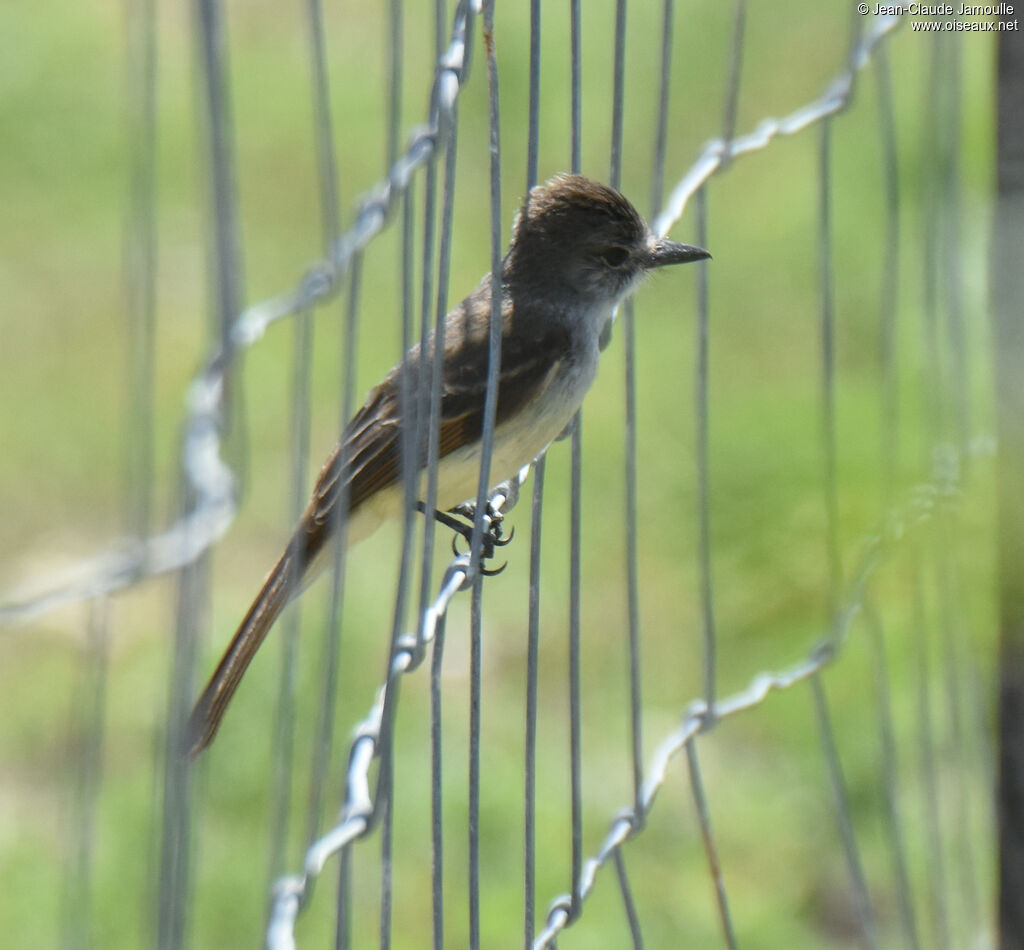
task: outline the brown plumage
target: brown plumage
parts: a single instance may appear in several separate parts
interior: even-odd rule
[[[596,374],[599,345],[606,337],[615,308],[643,274],[652,267],[707,257],[706,251],[654,237],[631,204],[617,192],[580,176],[560,175],[530,191],[516,219],[513,239],[502,266],[502,340],[492,472],[494,483],[512,475],[542,452],[572,418]],[[186,751],[195,756],[212,741],[241,678],[270,629],[291,598],[309,582],[322,564],[338,521],[338,500],[346,498],[350,542],[371,533],[382,520],[401,513],[402,428],[405,423],[400,402],[404,375],[408,393],[417,393],[424,362],[418,345],[370,393],[319,474],[310,501],[283,555],[269,574],[190,715]],[[491,275],[487,275],[476,289],[447,315],[444,328],[437,507],[446,510],[476,494],[488,370]],[[422,425],[415,441],[417,470],[426,466],[426,427]]]

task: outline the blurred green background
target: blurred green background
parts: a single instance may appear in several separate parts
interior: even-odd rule
[[[108,545],[125,531],[132,359],[124,277],[132,136],[127,104],[138,88],[126,51],[136,5],[38,3],[0,7],[0,342],[0,498],[0,590],[45,577]],[[739,160],[709,185],[711,527],[721,693],[797,661],[828,628],[820,357],[819,126]],[[160,805],[159,743],[166,714],[176,588],[167,577],[136,586],[110,602],[110,661],[87,912],[66,900],[76,801],[73,777],[89,607],[77,605],[0,633],[0,928],[17,947],[153,944]],[[949,514],[907,533],[870,587],[887,635],[901,808],[922,945],[937,946],[944,913],[959,947],[988,924],[992,890],[988,744],[993,622],[990,462],[982,453],[963,470],[962,495]],[[949,401],[937,431],[928,425],[929,393],[965,379],[970,432],[989,433],[985,252],[992,192],[994,34],[920,35],[905,25],[888,40],[900,165],[898,326],[899,442],[894,500],[930,476],[932,441],[955,437]],[[809,690],[801,686],[723,724],[698,747],[740,945],[748,949],[855,945],[858,930]],[[692,410],[696,268],[658,275],[636,297],[640,572],[645,738],[648,756],[702,690]],[[250,2],[225,8],[246,302],[287,290],[322,253],[306,5]],[[180,5],[158,5],[157,275],[153,527],[174,517],[185,388],[210,347],[210,221],[192,12]],[[867,68],[851,108],[833,122],[831,184],[837,337],[837,430],[841,544],[849,577],[884,512],[879,318],[887,211],[874,70]],[[584,412],[583,706],[585,854],[596,852],[613,815],[632,801],[625,637],[623,355],[621,325]],[[262,940],[269,880],[271,751],[280,643],[264,647],[199,773],[189,933],[196,947],[256,946]],[[482,832],[483,946],[517,946],[522,924],[522,773],[530,484],[510,519],[518,531],[507,573],[485,585]],[[289,533],[294,320],[275,325],[244,357],[245,435],[227,446],[232,462],[246,449],[243,507],[213,557],[204,677]],[[538,780],[538,923],[552,898],[569,890],[567,667],[568,442],[551,449],[545,502]],[[624,850],[648,947],[720,946],[720,929],[683,761],[673,764],[646,831]],[[846,62],[852,12],[846,4],[791,0],[748,10],[736,131],[814,100]],[[385,170],[390,75],[385,4],[326,3],[325,14],[343,222]],[[859,618],[840,661],[823,675],[883,945],[898,945],[900,925],[886,828],[871,639]],[[666,182],[671,188],[722,126],[733,5],[709,0],[676,5]],[[430,929],[427,680],[423,669],[403,686],[396,779],[395,947],[425,946]],[[398,561],[398,532],[385,530],[352,552],[344,623],[336,754],[368,707],[383,671]],[[462,93],[450,301],[469,291],[489,265],[486,77],[478,33],[470,77]],[[467,597],[453,606],[445,658],[447,927],[450,946],[465,945]],[[662,5],[633,2],[628,13],[623,191],[649,214]],[[502,119],[503,233],[526,186],[528,8],[499,4],[496,29]],[[399,237],[392,225],[365,254],[356,392],[361,394],[399,357]],[[583,173],[609,177],[614,3],[583,5]],[[290,870],[300,868],[327,583],[303,598]],[[544,4],[540,176],[569,166],[569,5]],[[315,312],[311,468],[315,472],[337,433],[343,305],[332,302]],[[433,68],[433,9],[405,3],[402,130],[424,121]],[[560,946],[624,947],[629,933],[609,868]],[[378,839],[357,845],[354,946],[376,943]],[[326,884],[299,921],[300,946],[324,946],[333,934],[333,884]],[[966,325],[965,374],[958,377],[948,329],[955,310]],[[692,208],[671,234],[695,240]],[[926,347],[929,320],[939,327],[937,352]],[[340,804],[336,767],[327,808]]]

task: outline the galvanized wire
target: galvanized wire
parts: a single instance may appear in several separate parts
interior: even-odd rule
[[[73,752],[70,787],[69,826],[61,831],[68,850],[65,861],[62,900],[61,947],[65,950],[88,950],[95,945],[94,898],[97,815],[102,791],[102,770],[110,646],[110,601],[104,597],[89,605],[87,624],[87,637],[68,715],[68,746]]]
[[[720,861],[712,829],[709,806],[701,774],[696,744],[695,740],[689,742],[686,747],[691,789],[708,863],[725,942],[728,950],[735,950],[738,946]],[[708,709],[713,708],[709,702]]]
[[[572,432],[569,689],[572,877],[568,894],[555,900],[539,935],[534,920],[537,685],[539,658],[543,459],[534,470],[526,698],[524,945],[544,948],[580,916],[602,866],[613,864],[634,948],[643,946],[642,926],[626,870],[622,845],[641,834],[672,760],[685,750],[697,815],[709,859],[726,946],[737,945],[697,756],[696,739],[720,720],[759,706],[772,693],[808,681],[817,708],[825,761],[868,947],[876,944],[871,910],[820,673],[840,655],[855,614],[871,607],[867,584],[880,563],[905,535],[919,535],[922,521],[946,522],[957,484],[945,460],[964,460],[978,448],[963,441],[938,456],[935,477],[910,493],[866,542],[855,573],[846,581],[839,558],[836,491],[834,324],[831,279],[829,136],[831,120],[851,102],[858,74],[899,20],[880,16],[852,45],[848,64],[820,98],[779,120],[767,120],[746,136],[735,137],[745,10],[738,2],[721,138],[708,143],[654,222],[663,234],[697,194],[699,240],[707,234],[707,182],[730,162],[817,123],[821,126],[822,351],[832,616],[818,644],[804,659],[778,672],[758,674],[742,692],[718,698],[715,685],[715,628],[711,586],[708,463],[708,283],[699,276],[697,399],[699,501],[705,641],[704,697],[689,706],[679,727],[663,738],[648,761],[643,758],[636,537],[635,373],[631,308],[626,307],[626,428],[628,641],[633,799],[614,819],[595,856],[585,859],[582,816],[581,673],[581,494],[583,463],[580,419]],[[403,213],[403,353],[411,341],[413,213],[413,174],[424,168],[422,339],[445,318],[455,182],[456,101],[469,64],[469,35],[480,4],[459,3],[448,48],[440,58],[428,129],[415,134],[408,150],[396,158],[399,92],[395,90],[389,130],[390,169],[386,181],[345,234],[339,234],[333,151],[325,141],[319,152],[328,263],[315,265],[293,291],[245,310],[233,324],[223,323],[219,346],[193,385],[185,446],[187,513],[165,533],[136,543],[129,552],[89,561],[75,581],[0,607],[0,620],[25,620],[57,604],[118,589],[141,578],[183,566],[174,687],[169,704],[170,749],[177,750],[173,724],[183,722],[198,620],[204,601],[204,554],[235,515],[233,478],[220,457],[227,381],[234,358],[275,320],[296,314],[299,338],[310,307],[336,292],[344,275],[350,278],[342,421],[351,415],[361,253],[401,202]],[[422,551],[420,607],[414,633],[405,633],[405,597],[412,568],[413,448],[403,446],[406,513],[402,563],[386,677],[349,750],[344,805],[337,822],[324,833],[320,827],[334,707],[344,543],[335,562],[335,587],[324,654],[324,704],[314,759],[307,847],[301,871],[275,881],[267,933],[268,948],[295,947],[295,921],[329,861],[339,858],[337,946],[350,945],[351,843],[382,821],[381,946],[390,945],[392,898],[390,874],[395,789],[391,782],[391,730],[401,677],[416,668],[430,648],[433,944],[444,946],[441,706],[440,668],[446,612],[457,592],[472,588],[469,946],[480,946],[479,837],[482,582],[478,561],[489,483],[486,460],[481,472],[471,553],[452,559],[437,590],[431,589],[433,523],[427,518]],[[183,944],[190,838],[187,772],[169,757],[165,765],[165,814],[159,946],[171,948]],[[500,268],[500,194],[496,67],[493,55],[493,4],[483,5],[491,90],[491,265]],[[889,246],[899,248],[898,185],[887,70],[881,60],[879,94],[887,179]],[[930,665],[923,606],[920,611],[920,694],[925,785],[933,789],[939,764],[931,736]],[[654,195],[660,208],[666,145],[673,0],[666,0],[661,93],[655,151]],[[920,945],[903,852],[896,783],[886,791],[907,944]],[[617,4],[611,179],[620,180],[626,3]],[[898,270],[885,271],[883,294],[886,405],[896,405],[894,301]],[[581,158],[580,3],[572,4],[572,88],[571,165],[578,170]],[[536,182],[539,126],[539,0],[533,11],[528,185]],[[330,129],[319,5],[311,0],[317,108],[320,132]],[[430,457],[427,502],[436,494],[439,361],[430,381]],[[309,397],[297,380],[308,365],[308,340],[296,352],[296,459],[304,458],[303,409]],[[493,442],[499,333],[493,320],[484,459]],[[880,694],[882,748],[888,762],[895,762],[889,700]],[[230,149],[212,163],[218,170],[217,200],[230,201]],[[436,158],[444,154],[440,238],[435,272]],[[943,914],[945,856],[937,850],[932,869],[937,914]],[[241,277],[230,258],[221,276],[222,316]],[[515,505],[519,480],[501,487],[488,501],[496,512]],[[217,235],[220,252],[231,257],[233,212],[227,207]],[[291,653],[282,674],[282,721],[290,721]],[[875,636],[880,687],[887,683],[881,627]],[[279,865],[287,830],[284,823],[274,834],[272,867]],[[282,732],[279,781],[290,769],[289,737]],[[289,796],[282,789],[276,814],[286,823]],[[947,670],[956,663],[955,641],[946,636]],[[953,313],[948,334],[955,353],[961,345]],[[929,801],[925,810],[930,823],[940,816],[940,803]],[[941,922],[938,943],[950,946],[949,923]],[[883,435],[886,447],[896,445],[895,420]],[[885,502],[891,506],[895,492],[890,471]],[[421,401],[405,393],[402,410]],[[401,7],[391,12],[396,32]]]
[[[855,90],[858,72],[868,64],[877,46],[902,23],[900,15],[880,15],[872,18],[870,28],[853,46],[846,68],[837,75],[820,97],[780,118],[764,118],[753,131],[727,141],[716,137],[705,144],[698,158],[673,189],[665,206],[652,225],[657,234],[666,234],[681,217],[689,201],[699,188],[730,161],[767,147],[776,137],[794,135],[819,122],[846,109],[850,104]]]
[[[128,212],[125,237],[125,272],[128,352],[126,404],[130,407],[127,430],[125,495],[128,500],[124,530],[130,535],[145,536],[152,531],[155,387],[158,233],[156,217],[158,44],[154,0],[146,0],[127,9],[127,118],[130,153]]]
[[[543,455],[534,463],[533,474],[529,560],[529,590],[528,597],[524,759],[524,819],[523,848],[524,854],[523,941],[524,950],[532,946],[535,930],[536,846],[536,789],[538,686],[540,631],[541,550],[545,463]],[[537,184],[539,152],[541,7],[540,0],[531,0],[530,22],[529,101],[527,157],[527,191]]]
[[[583,832],[581,668],[582,553],[582,410],[577,410],[571,425],[570,470],[568,684],[569,739],[570,743],[569,763],[571,880],[570,917],[575,918],[580,913],[579,896],[575,886],[581,874],[583,855]],[[581,172],[582,152],[582,13],[580,0],[570,0],[571,95],[570,148],[570,169],[575,173]]]
[[[642,695],[638,533],[637,424],[635,318],[633,301],[629,299],[623,305],[624,400],[625,412],[624,435],[624,469],[625,501],[624,512],[626,595],[627,607],[626,650],[629,681],[630,757],[635,797],[639,796],[643,783],[643,758]],[[617,189],[621,187],[622,138],[623,134],[627,3],[623,0],[616,4],[610,184]],[[632,908],[631,902],[626,900],[627,910]]]
[[[903,812],[900,802],[900,765],[893,725],[893,712],[889,689],[889,668],[884,628],[880,616],[869,598],[864,607],[865,622],[872,649],[873,676],[877,694],[881,764],[880,772],[886,809],[887,836],[891,852],[900,919],[905,945],[915,950],[921,946],[918,921],[915,909],[908,865]]]
[[[803,659],[778,671],[758,673],[744,690],[718,700],[712,709],[702,698],[690,704],[679,727],[659,743],[647,765],[645,785],[638,808],[626,807],[616,813],[608,832],[595,854],[584,863],[582,874],[576,883],[576,906],[580,907],[592,891],[598,873],[624,844],[644,830],[638,816],[650,811],[666,779],[669,765],[697,737],[719,722],[760,706],[774,692],[788,689],[813,679],[840,656],[854,619],[865,606],[869,582],[884,558],[903,545],[903,540],[908,534],[916,537],[923,525],[937,516],[944,506],[957,503],[957,487],[950,483],[946,472],[940,469],[931,480],[915,487],[901,504],[888,512],[878,531],[864,540],[858,565],[841,600],[833,622],[827,625],[820,639]],[[534,950],[551,947],[561,932],[573,922],[571,896],[563,894],[551,903],[544,928],[535,941]],[[837,813],[841,822],[849,817],[844,805]],[[973,449],[986,453],[991,448],[979,442]],[[830,729],[823,729],[823,737],[831,736]]]
[[[858,925],[863,946],[869,950],[878,950],[877,928],[860,850],[854,830],[848,794],[836,742],[826,695],[819,670],[809,679],[827,774],[835,805],[835,813],[852,888]]]

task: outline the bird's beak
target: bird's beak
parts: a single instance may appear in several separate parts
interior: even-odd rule
[[[674,264],[692,262],[711,258],[711,254],[706,250],[702,248],[673,241],[666,238],[657,239],[651,243],[645,263],[647,268],[661,267]]]

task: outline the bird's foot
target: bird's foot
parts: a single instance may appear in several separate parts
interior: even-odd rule
[[[446,512],[434,509],[431,513],[436,520],[453,531],[452,550],[457,556],[463,553],[458,550],[458,538],[462,537],[467,543],[471,543],[475,519],[476,505],[467,502],[459,505]],[[492,559],[498,547],[502,547],[510,543],[514,535],[514,528],[506,537],[502,525],[504,518],[503,513],[488,502],[484,515],[483,533],[481,539],[481,559],[485,561]],[[492,570],[481,566],[481,573],[485,576],[494,576],[503,572],[507,566],[507,562]],[[426,514],[426,506],[421,502],[417,502],[417,509]]]

